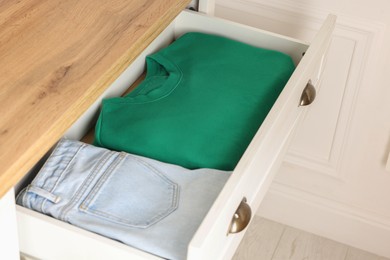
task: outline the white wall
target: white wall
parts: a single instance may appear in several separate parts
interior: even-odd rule
[[[338,20],[322,80],[318,86],[318,97],[299,127],[290,148],[286,159],[258,213],[264,217],[306,230],[390,258],[390,171],[386,171],[385,167],[390,151],[390,64],[390,1],[382,0],[364,1],[360,0],[217,0],[216,16],[220,16],[304,40],[309,42],[329,12],[338,15]]]

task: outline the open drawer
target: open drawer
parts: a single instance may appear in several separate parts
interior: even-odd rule
[[[234,234],[236,225],[240,231],[250,220],[250,211],[255,212],[265,194],[282,159],[292,132],[305,108],[315,95],[310,82],[315,85],[321,73],[321,68],[335,22],[335,16],[329,16],[316,37],[309,45],[293,39],[235,23],[189,11],[183,11],[149,46],[70,129],[65,136],[70,139],[81,139],[94,124],[102,98],[121,95],[143,73],[145,56],[168,44],[185,32],[196,31],[212,33],[224,36],[256,46],[281,51],[291,56],[297,66],[293,74],[253,139],[218,197],[197,231],[188,247],[188,259],[227,259],[232,256],[245,231]],[[21,252],[42,259],[156,259],[157,257],[109,239],[78,228],[52,218],[18,206],[17,211]]]

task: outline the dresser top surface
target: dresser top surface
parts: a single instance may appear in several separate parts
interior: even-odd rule
[[[97,0],[67,0],[61,1],[39,0],[13,0],[0,2],[0,197],[20,180],[28,171],[58,140],[64,133],[142,51],[191,1],[187,0],[170,0],[160,1],[154,0],[132,1],[114,0],[107,1]]]

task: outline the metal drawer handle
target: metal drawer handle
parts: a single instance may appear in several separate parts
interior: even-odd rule
[[[306,106],[311,104],[314,100],[316,96],[316,90],[313,85],[310,79],[302,93],[300,101],[300,106]]]
[[[250,207],[246,202],[246,198],[243,198],[232,219],[229,229],[228,234],[231,234],[240,232],[246,228],[250,221],[252,212]]]

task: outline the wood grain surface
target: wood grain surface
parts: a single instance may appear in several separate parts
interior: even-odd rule
[[[70,126],[138,55],[174,18],[191,1],[187,0],[127,0],[65,0],[61,1],[39,0],[0,1],[0,197],[20,180],[27,172],[64,133]]]

